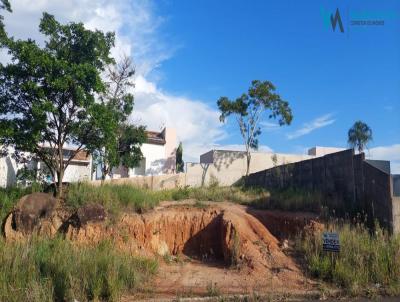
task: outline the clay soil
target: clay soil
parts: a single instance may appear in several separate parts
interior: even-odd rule
[[[66,238],[78,244],[94,244],[105,239],[112,239],[117,248],[123,249],[133,254],[159,258],[160,262],[158,273],[149,284],[144,285],[144,289],[141,294],[133,296],[124,296],[123,301],[132,301],[140,299],[151,299],[236,294],[268,293],[281,294],[302,295],[315,291],[318,285],[304,275],[292,252],[287,239],[302,230],[315,231],[321,228],[314,215],[306,213],[291,213],[257,210],[229,202],[196,204],[190,201],[184,202],[165,202],[153,210],[144,214],[128,213],[123,214],[118,221],[111,223],[107,221],[98,222],[90,222],[84,225],[67,225],[56,210],[45,221],[41,221],[36,230],[50,236],[62,231]],[[25,236],[12,228],[12,213],[5,222],[4,229],[6,238],[11,240]]]
[[[272,295],[280,297],[309,297],[314,295],[318,287],[316,282],[307,278],[302,272],[288,244],[291,237],[301,230],[312,231],[317,231],[323,227],[317,220],[315,214],[305,213],[291,213],[276,211],[253,210],[244,206],[230,203],[207,203],[204,209],[195,209],[188,204],[164,202],[156,211],[169,215],[173,213],[184,213],[190,217],[194,212],[196,217],[199,212],[208,213],[214,210],[219,216],[220,222],[205,228],[206,237],[199,238],[207,247],[202,249],[195,244],[195,252],[191,253],[184,249],[175,251],[176,253],[163,258],[160,262],[159,272],[154,280],[148,286],[146,295],[125,296],[124,301],[142,300],[185,298],[218,295],[256,294],[266,297]],[[239,247],[240,253],[238,263],[234,264],[224,257],[224,253],[211,255],[206,251],[211,247],[218,251],[218,245],[225,245],[232,248],[223,227],[227,225],[231,225],[239,236]],[[178,222],[180,230],[186,229],[186,223],[184,219]]]

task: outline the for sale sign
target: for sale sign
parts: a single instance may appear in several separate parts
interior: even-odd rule
[[[338,252],[340,251],[340,247],[339,236],[337,233],[333,232],[324,232],[323,235],[322,240],[323,238],[323,250],[326,251],[334,252]]]

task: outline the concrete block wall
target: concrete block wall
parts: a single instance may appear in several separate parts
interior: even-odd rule
[[[250,174],[245,184],[249,186],[261,186],[268,189],[279,188],[297,188],[309,191],[318,191],[323,193],[326,205],[340,216],[359,213],[367,215],[368,221],[371,225],[376,218],[382,226],[393,232],[400,232],[400,197],[396,197],[394,193],[396,183],[388,172],[379,168],[386,165],[374,165],[365,160],[364,154],[355,155],[353,149],[343,151],[330,154],[320,157],[279,166]]]

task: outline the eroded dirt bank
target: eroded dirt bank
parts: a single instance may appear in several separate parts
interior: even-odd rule
[[[175,260],[166,262],[161,259],[159,272],[153,283],[149,285],[149,292],[154,295],[209,294],[211,290],[223,293],[247,293],[252,291],[269,292],[300,292],[309,290],[314,286],[302,273],[295,261],[284,252],[284,248],[276,237],[272,235],[266,226],[270,223],[271,229],[275,225],[274,233],[281,229],[277,223],[280,217],[264,211],[251,211],[246,207],[229,203],[210,203],[201,208],[179,202],[167,202],[147,213],[143,214],[125,213],[117,221],[112,223],[106,219],[103,221],[79,223],[68,217],[68,211],[56,207],[35,221],[32,231],[40,235],[53,236],[57,233],[61,233],[68,239],[79,244],[95,244],[103,240],[112,240],[117,248],[123,249],[135,254],[150,256],[158,255],[166,257],[179,256]],[[17,229],[13,223],[16,218],[12,212],[7,218],[4,224],[4,231],[7,241],[26,237],[26,232]],[[298,227],[300,221],[286,217],[283,225],[294,224]],[[313,217],[302,217],[301,226],[309,224]]]

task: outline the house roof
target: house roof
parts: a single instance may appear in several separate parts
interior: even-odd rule
[[[90,162],[90,154],[85,150],[79,150],[72,159],[71,162]],[[64,160],[68,159],[76,149],[76,148],[66,146],[63,148],[63,152]],[[51,149],[50,147],[46,146],[45,146],[41,148],[47,149]]]
[[[147,139],[147,143],[150,144],[164,145],[166,143],[165,139],[164,132],[146,131]]]

